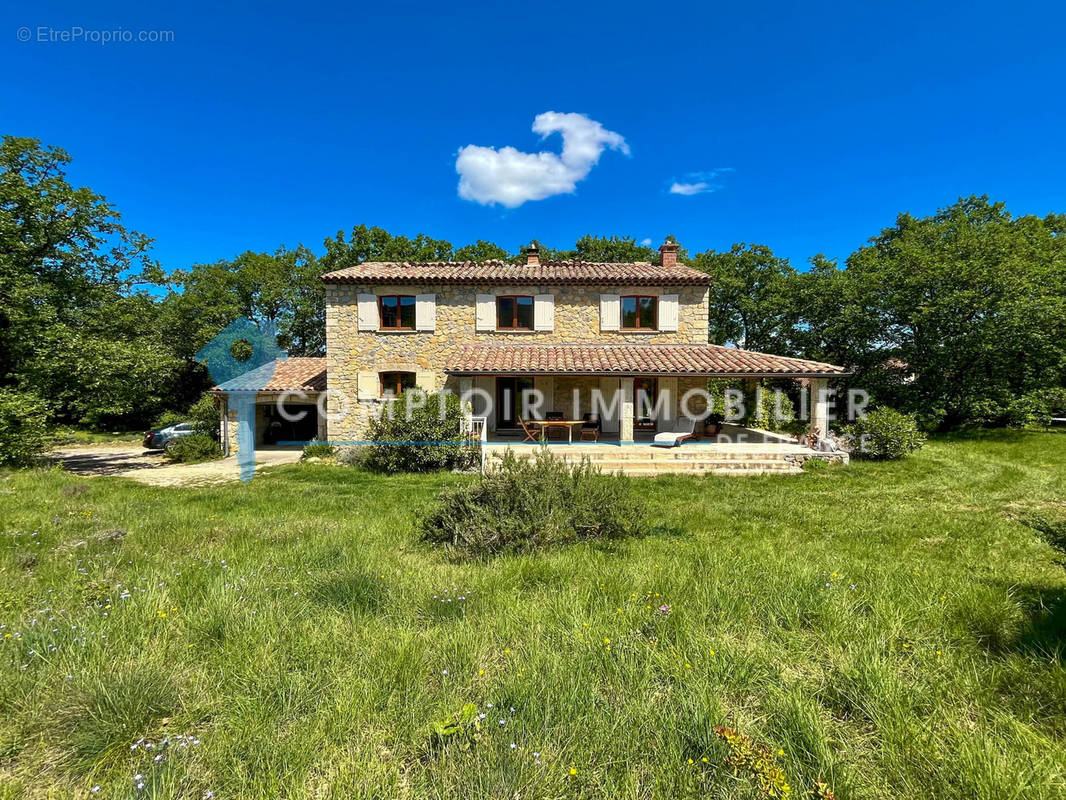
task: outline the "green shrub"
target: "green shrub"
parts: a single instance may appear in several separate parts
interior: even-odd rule
[[[1034,391],[1023,395],[1006,395],[993,399],[984,399],[973,403],[968,410],[968,416],[973,422],[988,427],[1008,427],[1023,428],[1037,423],[1048,425],[1052,417],[1066,415],[1066,388],[1052,387]]]
[[[856,457],[877,460],[890,460],[899,459],[920,448],[924,445],[926,438],[919,429],[915,416],[902,413],[890,408],[881,408],[869,413],[844,429],[845,434],[853,441],[852,455]]]
[[[49,436],[47,424],[47,410],[43,401],[34,394],[10,389],[0,389],[0,465],[13,466],[28,466],[33,464],[49,444]]]
[[[371,419],[368,438],[375,443],[361,448],[359,462],[365,469],[381,472],[426,472],[452,468],[468,469],[480,460],[478,451],[465,443],[460,434],[462,411],[460,400],[454,394],[441,392],[426,395],[420,391],[407,391],[388,404],[380,417]]]
[[[317,458],[330,458],[334,456],[336,452],[336,448],[327,442],[323,442],[316,440],[312,440],[304,448],[300,459]]]
[[[483,557],[505,552],[524,552],[557,545],[596,539],[614,539],[645,534],[650,523],[645,504],[629,479],[619,475],[605,475],[587,461],[571,466],[542,449],[531,459],[518,458],[508,451],[500,465],[471,483],[445,489],[432,509],[420,521],[421,540],[446,545],[468,556]]]
[[[218,441],[212,436],[202,433],[195,433],[169,441],[164,451],[165,457],[172,462],[181,463],[198,463],[222,458],[223,454]]]
[[[1022,428],[1033,424],[1037,421],[1040,408],[1037,399],[1029,394],[1015,397],[1006,397],[999,399],[985,399],[974,402],[970,407],[968,413],[970,419],[980,425],[991,428],[1002,427],[1011,427]]]

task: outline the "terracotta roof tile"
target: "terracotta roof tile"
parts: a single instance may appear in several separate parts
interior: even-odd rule
[[[479,345],[461,345],[448,360],[444,371],[455,374],[476,374],[529,373],[714,375],[730,376],[755,375],[810,376],[847,374],[842,367],[814,361],[779,356],[708,344],[657,345],[653,344],[569,345]]]
[[[220,392],[239,391],[264,391],[268,392],[293,391],[321,392],[326,390],[326,358],[293,357],[265,364],[214,387],[212,391]]]
[[[518,264],[499,260],[476,262],[367,262],[325,274],[321,279],[327,283],[398,284],[430,283],[461,284],[505,283],[523,285],[534,284],[609,285],[616,284],[639,285],[682,285],[705,286],[711,282],[707,274],[680,264],[669,267],[644,262],[614,263],[571,261],[547,261],[536,264]]]

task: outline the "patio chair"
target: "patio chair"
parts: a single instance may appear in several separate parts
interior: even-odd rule
[[[588,440],[597,441],[601,426],[599,415],[590,412],[583,414],[580,435],[581,440]]]
[[[666,446],[671,447],[680,445],[684,441],[696,438],[695,429],[695,420],[689,417],[684,417],[676,423],[675,430],[657,433],[654,437],[652,442],[653,446]]]
[[[542,432],[536,421],[527,421],[518,415],[518,422],[525,435],[524,442],[536,442],[540,441]]]
[[[545,439],[554,438],[560,439],[567,438],[569,435],[567,430],[559,426],[551,426],[545,432]],[[562,411],[547,411],[545,414],[545,421],[563,421],[565,417]]]

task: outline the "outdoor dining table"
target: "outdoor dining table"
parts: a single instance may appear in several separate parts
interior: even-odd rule
[[[531,420],[529,424],[535,424],[540,426],[542,434],[546,437],[548,429],[552,427],[565,427],[567,431],[568,441],[572,443],[572,435],[574,426],[581,426],[586,420],[580,419],[576,420],[554,419],[546,420]]]

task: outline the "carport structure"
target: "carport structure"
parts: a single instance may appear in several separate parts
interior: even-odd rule
[[[220,407],[220,434],[226,456],[238,451],[238,401],[254,397],[255,417],[255,442],[257,448],[277,446],[279,442],[304,442],[327,437],[325,418],[318,411],[318,399],[326,390],[326,358],[294,357],[267,363],[212,388]]]

